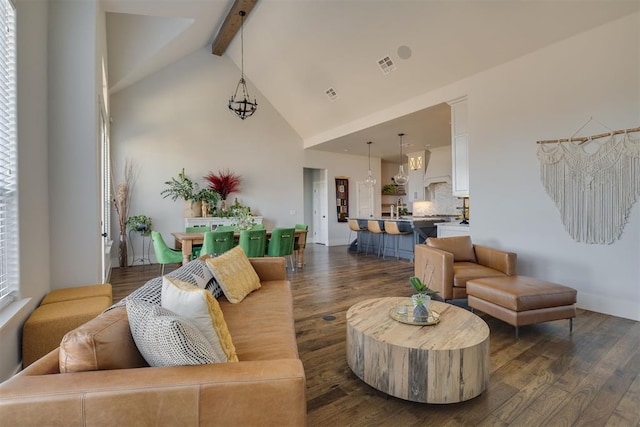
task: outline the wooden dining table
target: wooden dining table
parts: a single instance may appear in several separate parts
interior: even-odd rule
[[[190,259],[194,245],[202,245],[204,238],[204,232],[173,232],[171,233],[174,238],[174,248],[182,250],[183,260],[183,264],[186,264]],[[295,229],[295,240],[298,244],[294,252],[296,254],[297,264],[297,268],[303,268],[304,264],[304,249],[306,245],[307,230],[301,229]],[[236,231],[233,238],[237,241],[239,240],[240,232]],[[272,231],[270,230],[266,230],[267,241],[271,237]]]

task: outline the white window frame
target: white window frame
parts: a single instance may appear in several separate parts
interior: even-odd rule
[[[16,50],[16,14],[15,5],[9,0],[0,0],[0,310],[13,301],[19,292],[18,233],[18,197],[17,154],[17,116],[16,101],[17,93]]]

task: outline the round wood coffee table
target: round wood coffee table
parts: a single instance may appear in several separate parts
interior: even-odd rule
[[[453,403],[468,400],[481,394],[487,388],[489,375],[489,328],[483,320],[467,310],[445,303],[432,301],[429,309],[440,313],[440,322],[432,326],[419,326],[402,323],[391,318],[389,312],[400,302],[410,303],[410,298],[387,297],[362,301],[352,306],[347,312],[347,362],[352,371],[367,384],[387,394],[407,400],[426,403]]]

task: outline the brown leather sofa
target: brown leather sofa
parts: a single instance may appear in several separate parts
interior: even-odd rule
[[[466,283],[470,280],[479,278],[492,277],[511,276],[516,274],[517,254],[483,246],[473,244],[469,236],[455,236],[457,237],[428,238],[424,244],[416,245],[415,251],[414,274],[421,279],[424,279],[431,289],[439,292],[438,296],[444,300],[459,299],[467,298]],[[431,284],[427,283],[431,276]]]
[[[0,385],[0,410],[2,425],[21,426],[149,426],[232,426],[304,426],[306,418],[305,373],[297,351],[290,284],[286,279],[285,258],[262,258],[250,260],[261,281],[261,288],[253,292],[238,304],[228,303],[222,296],[219,300],[240,362],[171,367],[143,367],[127,369],[108,369],[60,374],[59,347],[14,376]]]

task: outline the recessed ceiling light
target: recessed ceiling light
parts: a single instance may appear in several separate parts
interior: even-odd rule
[[[397,49],[397,53],[400,58],[405,60],[410,58],[412,54],[412,53],[411,49],[407,46],[406,45],[402,45]]]

